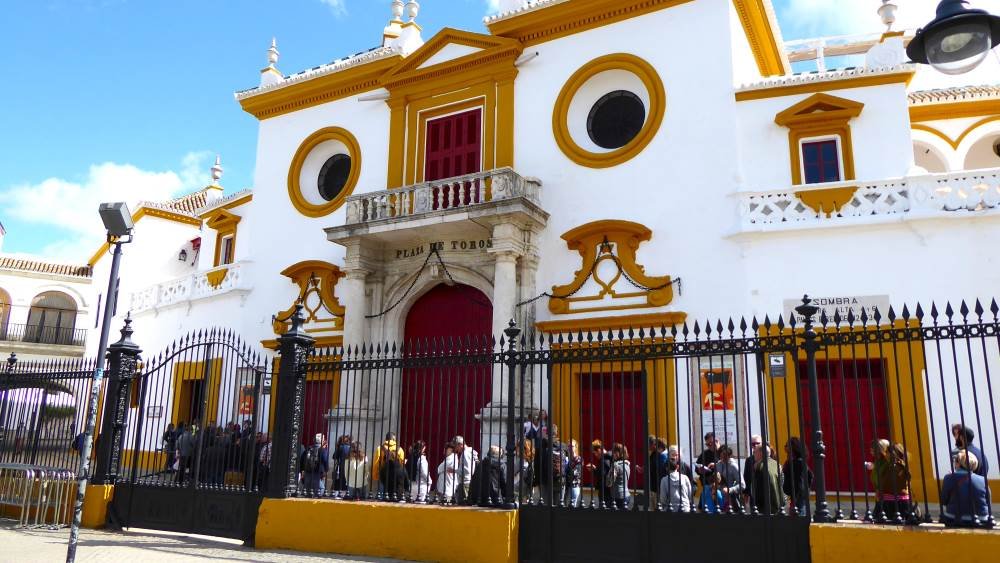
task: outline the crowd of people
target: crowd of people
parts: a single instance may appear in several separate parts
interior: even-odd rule
[[[704,435],[704,448],[689,466],[679,447],[653,435],[647,438],[647,458],[634,465],[625,444],[594,439],[586,456],[575,438],[561,442],[557,425],[549,422],[544,410],[524,422],[511,464],[498,446],[489,446],[485,459],[459,434],[442,446],[440,463],[433,468],[428,461],[428,445],[421,439],[406,447],[389,431],[370,457],[361,442],[348,435],[340,436],[331,452],[324,435],[316,433],[309,447],[298,446],[298,484],[305,492],[350,500],[369,499],[422,503],[496,505],[512,502],[570,507],[588,507],[625,510],[640,506],[668,512],[686,512],[808,515],[814,476],[804,445],[797,436],[786,440],[782,457],[758,435],[751,436],[742,468],[731,446],[721,443],[711,431]],[[201,447],[198,481],[208,484],[241,484],[252,478],[259,488],[265,488],[270,468],[271,445],[265,434],[251,432],[250,424],[200,427],[182,423],[168,426],[162,437],[167,472],[180,485],[195,474],[194,459]],[[988,462],[981,449],[974,445],[975,432],[962,424],[953,425],[952,471],[943,477],[941,492],[942,522],[952,526],[977,525],[989,518]],[[905,445],[880,438],[872,443],[866,465],[875,502],[869,516],[876,522],[917,522],[921,515],[911,496],[911,474]],[[513,467],[513,490],[508,490],[508,466]],[[256,469],[252,477],[244,477],[248,464]],[[584,484],[591,493],[585,499]]]

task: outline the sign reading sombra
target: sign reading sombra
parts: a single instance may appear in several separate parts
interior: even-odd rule
[[[844,324],[851,313],[858,323],[863,310],[869,319],[873,317],[876,310],[884,317],[887,315],[890,304],[890,299],[888,295],[859,296],[844,295],[842,296],[824,296],[812,297],[812,304],[820,308],[814,319],[814,323],[819,324],[821,318],[825,315],[827,322],[832,324],[837,314]],[[801,322],[805,319],[795,311],[795,307],[802,304],[801,298],[797,299],[784,299],[783,304],[783,313],[786,320],[790,315],[795,314],[796,322]]]

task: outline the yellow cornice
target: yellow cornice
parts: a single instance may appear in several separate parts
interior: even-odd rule
[[[219,231],[228,230],[233,230],[237,224],[241,221],[242,217],[234,214],[225,209],[218,209],[211,212],[208,216],[206,224],[209,228]]]
[[[808,82],[799,84],[781,85],[765,88],[736,92],[735,99],[739,102],[804,94],[825,92],[829,91],[892,84],[909,84],[916,70],[910,70],[903,72],[865,76],[851,77],[820,82]]]
[[[909,108],[910,119],[913,123],[939,120],[1000,115],[1000,100],[995,99],[991,100],[961,101],[946,103],[913,106]]]
[[[568,333],[597,330],[608,330],[668,327],[685,323],[687,315],[683,312],[665,312],[659,313],[629,315],[594,317],[554,321],[547,321],[537,322],[535,326],[540,331],[546,333]]]
[[[491,34],[516,39],[526,46],[542,43],[690,2],[691,0],[575,0],[554,5],[488,24]]]
[[[241,100],[240,104],[243,110],[262,120],[337,100],[366,91],[378,88],[383,75],[404,59],[398,55],[370,62],[327,75],[307,80]]]
[[[760,74],[764,77],[788,74],[792,71],[787,55],[780,46],[776,32],[772,25],[764,0],[732,0],[735,8],[757,64]]]
[[[201,227],[201,219],[165,210],[147,207],[141,207],[132,214],[132,218],[133,224],[138,223],[139,220],[146,216],[155,217],[176,222],[193,226]],[[98,249],[87,262],[89,266],[94,267],[99,260],[106,254],[110,246],[106,241]]]
[[[326,348],[339,347],[343,345],[343,335],[335,335],[333,336],[323,336],[315,339],[314,348]],[[265,339],[260,341],[262,347],[273,350],[278,350],[279,346],[279,341],[276,339]]]
[[[1000,121],[1000,115],[994,115],[980,120],[967,127],[957,138],[953,139],[943,132],[926,124],[914,123],[910,125],[913,130],[918,130],[927,132],[940,138],[949,144],[953,150],[957,150],[965,139],[973,132],[981,126],[996,121]]]
[[[415,70],[449,44],[456,44],[479,49],[483,51],[495,50],[502,50],[506,48],[516,49],[520,48],[520,43],[512,39],[476,33],[450,28],[444,28],[413,53],[388,72],[385,79],[391,82],[393,77]],[[467,57],[475,57],[482,52],[469,54],[452,60],[457,60]],[[446,61],[438,64],[445,64],[452,61]]]
[[[209,218],[219,210],[230,210],[243,205],[252,201],[253,197],[252,192],[235,199],[223,205],[203,213],[199,216],[203,219]]]

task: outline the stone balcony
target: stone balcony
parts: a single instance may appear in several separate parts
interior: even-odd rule
[[[986,216],[1000,216],[1000,168],[995,168],[872,181],[852,181],[806,185],[770,191],[744,191],[732,195],[739,200],[739,234],[748,234],[860,225],[870,225],[904,221],[936,219],[955,219]]]
[[[540,207],[541,182],[536,179],[523,177],[510,168],[500,168],[466,175],[351,196],[345,202],[346,216],[344,225],[326,228],[328,239],[334,241],[357,237],[368,237],[389,242],[401,242],[414,235],[414,229],[420,230],[420,236],[436,237],[459,236],[478,220],[489,224],[498,218],[521,217],[544,224],[548,216]]]
[[[150,286],[132,294],[130,301],[130,311],[134,314],[140,314],[149,311],[156,311],[175,306],[184,305],[226,295],[238,295],[244,298],[252,289],[252,279],[247,272],[251,262],[243,261],[199,272]]]

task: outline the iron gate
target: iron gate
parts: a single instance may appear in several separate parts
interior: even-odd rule
[[[121,422],[121,455],[110,464],[121,467],[110,516],[122,526],[201,534],[251,541],[267,471],[261,460],[268,460],[267,419],[271,370],[266,356],[246,345],[230,331],[200,332],[181,339],[140,368],[131,385],[124,381],[129,409]]]

